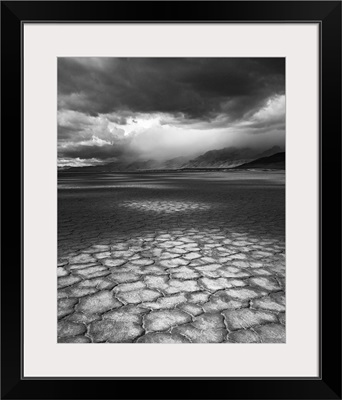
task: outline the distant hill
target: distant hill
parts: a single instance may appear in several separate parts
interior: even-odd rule
[[[272,155],[275,154],[284,152],[284,148],[283,150],[280,146],[273,146],[273,147],[259,154],[258,158],[267,157]]]
[[[164,167],[167,169],[177,169],[182,167],[185,163],[189,161],[189,157],[180,156],[166,161],[164,163]]]
[[[277,153],[267,157],[258,158],[258,159],[252,161],[239,166],[235,167],[235,169],[285,169],[285,152],[280,152],[282,153]]]
[[[274,146],[266,151],[260,152],[259,150],[248,148],[241,148],[231,147],[225,148],[218,150],[212,150],[205,153],[192,160],[185,164],[182,168],[233,168],[240,165],[247,163],[255,159],[268,156],[283,151],[279,146]]]

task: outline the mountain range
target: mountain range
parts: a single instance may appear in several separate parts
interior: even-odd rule
[[[182,168],[233,168],[259,158],[266,157],[277,153],[283,151],[279,146],[275,146],[265,151],[261,152],[255,149],[247,148],[241,148],[231,147],[225,148],[218,150],[212,150],[205,153],[190,161],[182,166]]]
[[[239,166],[235,167],[235,169],[285,169],[285,152],[280,152],[267,157],[258,158],[258,159],[252,161]]]
[[[130,163],[118,162],[114,162],[103,165],[80,167],[70,167],[67,171],[78,172],[76,171],[89,172],[115,172],[152,170],[195,169],[220,169],[237,168],[241,169],[246,168],[285,168],[285,154],[283,149],[278,146],[274,146],[265,151],[262,151],[250,148],[241,148],[231,147],[215,150],[211,150],[193,159],[182,156],[164,161],[151,160],[137,161]]]

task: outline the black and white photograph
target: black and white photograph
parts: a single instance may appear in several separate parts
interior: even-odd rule
[[[285,254],[285,58],[175,58],[59,57],[57,62],[58,110],[57,174],[58,180],[57,343],[155,343],[172,344],[211,343],[234,344],[286,343]]]

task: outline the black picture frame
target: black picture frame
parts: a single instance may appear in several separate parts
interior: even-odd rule
[[[158,398],[269,399],[341,399],[341,188],[341,1],[220,1],[176,2],[56,1],[2,1],[1,6],[1,69],[2,92],[1,113],[1,212],[2,219],[1,256],[1,344],[2,356],[1,381],[2,399],[62,399],[71,398],[90,399],[129,398],[154,399]],[[142,378],[38,378],[30,379],[22,377],[22,302],[23,284],[21,278],[23,254],[23,216],[22,79],[22,25],[24,21],[47,22],[169,22],[208,22],[212,23],[223,22],[318,22],[320,26],[320,152],[319,156],[320,174],[320,247],[312,250],[320,252],[320,367],[319,378],[268,378],[211,378],[207,377],[187,378],[154,377]],[[129,380],[140,381],[133,384]]]

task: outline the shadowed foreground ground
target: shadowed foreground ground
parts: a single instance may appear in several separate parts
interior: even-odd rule
[[[100,342],[177,343],[236,343],[285,342],[285,172],[235,171],[235,172],[127,174],[76,174],[60,173],[59,178],[58,205],[58,341],[76,343]]]

